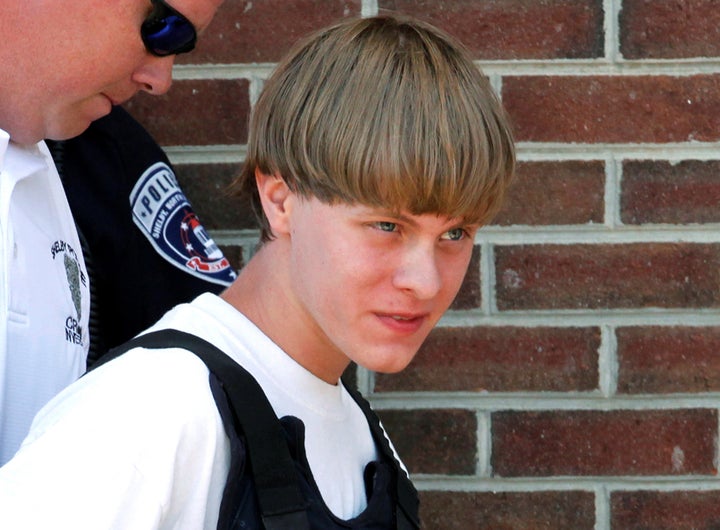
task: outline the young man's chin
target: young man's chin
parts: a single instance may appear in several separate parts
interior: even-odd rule
[[[392,374],[397,373],[405,369],[411,363],[420,348],[403,348],[402,350],[394,349],[376,354],[373,358],[368,358],[366,363],[360,362],[364,367],[372,371],[387,374]]]

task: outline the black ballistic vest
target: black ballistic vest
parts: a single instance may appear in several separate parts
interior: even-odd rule
[[[368,501],[366,509],[352,520],[341,520],[331,513],[320,496],[305,455],[304,444],[304,424],[294,416],[278,419],[258,383],[246,370],[212,344],[196,336],[181,331],[168,329],[142,335],[112,350],[98,362],[98,366],[132,348],[181,348],[194,352],[210,369],[210,387],[230,441],[231,463],[219,513],[218,530],[242,530],[255,529],[278,530],[411,530],[419,528],[417,491],[398,463],[377,417],[363,397],[354,389],[346,387],[364,413],[379,451],[380,459],[367,465],[364,476]]]

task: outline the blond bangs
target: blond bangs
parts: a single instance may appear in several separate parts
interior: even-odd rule
[[[247,162],[265,172],[281,174],[293,191],[328,202],[359,203],[418,214],[433,213],[474,223],[484,223],[496,212],[514,165],[514,148],[506,117],[488,82],[463,49],[446,35],[415,21],[410,24],[397,17],[381,17],[340,24],[301,44],[288,61],[282,64],[268,82],[255,109]]]

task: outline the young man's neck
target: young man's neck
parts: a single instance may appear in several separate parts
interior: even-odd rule
[[[222,293],[221,297],[251,321],[289,356],[317,377],[330,384],[337,384],[342,374],[350,363],[349,359],[340,352],[331,349],[316,340],[318,329],[310,329],[317,325],[313,322],[309,322],[306,314],[293,298],[289,278],[286,273],[290,268],[284,254],[282,241],[274,240],[264,244],[241,271],[238,277],[229,288]]]

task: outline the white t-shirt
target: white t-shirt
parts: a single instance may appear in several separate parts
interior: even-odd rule
[[[49,400],[84,372],[88,347],[89,291],[88,278],[76,229],[57,171],[44,143],[22,147],[10,142],[7,134],[0,129],[0,465],[12,457],[27,433],[34,416]]]
[[[30,435],[15,458],[0,471],[0,528],[70,528],[74,530],[127,529],[214,529],[229,465],[229,444],[208,383],[208,371],[202,361],[190,352],[176,349],[151,350],[136,349],[88,374],[61,394],[37,415]],[[367,463],[378,456],[364,415],[342,385],[328,385],[296,363],[238,311],[215,295],[203,294],[190,304],[183,304],[170,311],[151,329],[174,328],[193,333],[211,342],[244,366],[260,382],[277,416],[294,415],[303,421],[306,428],[306,451],[310,466],[326,505],[338,516],[346,520],[360,513],[367,505],[362,473]]]

